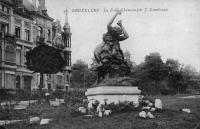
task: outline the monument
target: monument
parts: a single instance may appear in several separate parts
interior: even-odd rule
[[[100,101],[105,100],[109,103],[113,103],[112,102],[116,103],[126,101],[131,101],[137,103],[138,103],[138,99],[139,95],[141,92],[135,85],[134,87],[134,82],[132,78],[129,77],[130,72],[130,68],[127,64],[127,63],[124,59],[123,51],[121,50],[119,42],[127,39],[129,36],[123,25],[121,20],[117,21],[117,26],[112,27],[112,24],[115,19],[118,15],[121,15],[121,11],[117,11],[110,21],[107,26],[107,32],[102,35],[103,42],[97,46],[94,52],[94,56],[98,65],[97,65],[95,70],[96,70],[98,77],[97,76],[97,81],[94,88],[88,88],[85,94],[87,96],[88,100],[93,99]]]

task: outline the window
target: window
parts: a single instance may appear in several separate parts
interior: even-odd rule
[[[15,89],[15,75],[13,74],[5,74],[5,85],[6,87],[4,88],[9,89]]]
[[[4,37],[7,33],[8,35],[8,24],[4,23],[0,23],[0,37]]]
[[[30,41],[30,30],[25,29],[25,37],[27,41]]]
[[[15,60],[15,53],[14,46],[11,45],[7,45],[5,49],[5,57],[6,61],[11,62],[13,62],[14,64]]]
[[[21,34],[21,30],[20,27],[15,27],[15,36],[18,38],[20,38]]]
[[[17,48],[16,53],[16,63],[17,65],[21,65],[21,48]]]
[[[9,13],[10,11],[9,7],[2,5],[0,5],[0,10],[5,11],[3,12]]]
[[[16,88],[19,89],[20,89],[20,84],[21,82],[20,81],[21,79],[19,75],[17,75],[16,80]]]
[[[30,49],[26,47],[24,53],[25,51],[24,60],[25,64],[26,62],[26,54],[29,50],[30,52]]]
[[[51,32],[48,28],[48,35],[47,33],[48,37],[48,41],[51,41]]]
[[[41,37],[43,32],[42,27],[38,27],[38,36]]]
[[[48,74],[48,79],[51,79],[51,74]]]
[[[62,85],[62,78],[63,80],[62,75],[57,75],[57,85],[60,85],[58,86]]]

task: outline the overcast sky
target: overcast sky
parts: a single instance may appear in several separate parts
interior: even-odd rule
[[[126,40],[121,42],[121,48],[123,51],[127,50],[131,53],[133,61],[134,61],[138,64],[144,61],[144,57],[148,54],[152,52],[159,52],[162,57],[164,61],[168,58],[178,59],[182,63],[186,65],[191,64],[200,72],[200,6],[200,1],[196,0],[126,0],[105,0],[46,0],[46,3],[49,15],[55,19],[59,19],[63,26],[65,18],[64,10],[68,7],[69,17],[69,23],[71,27],[72,37],[72,63],[79,59],[83,60],[90,64],[93,56],[93,52],[96,46],[102,42],[102,36],[106,31],[106,26],[108,22],[114,14],[111,8],[120,8],[129,9],[133,11],[124,11],[121,15],[117,17],[116,22],[121,18],[122,22],[130,37]],[[74,9],[98,9],[98,12],[73,12]],[[154,9],[158,9],[158,11],[150,11],[150,8]],[[138,11],[138,12],[134,10],[138,8],[143,10]],[[104,12],[104,9],[108,10],[112,12]],[[116,23],[112,24],[116,26]]]

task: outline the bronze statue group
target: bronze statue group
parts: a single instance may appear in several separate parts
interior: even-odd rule
[[[106,78],[118,77],[122,77],[128,75],[130,71],[130,69],[127,63],[124,59],[124,56],[122,51],[120,47],[119,41],[122,41],[128,38],[129,36],[127,32],[124,28],[122,24],[122,22],[120,19],[117,23],[117,26],[112,27],[112,24],[115,19],[118,15],[121,15],[121,11],[117,11],[110,21],[107,26],[107,32],[103,34],[103,42],[97,46],[94,52],[94,56],[98,65],[96,69],[97,70],[98,76],[97,83],[98,83]]]

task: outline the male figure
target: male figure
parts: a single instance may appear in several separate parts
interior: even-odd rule
[[[116,17],[116,16],[121,14],[121,11],[117,11],[117,12],[109,22],[107,26],[107,30],[108,30],[103,36],[104,46],[102,48],[102,52],[104,51],[108,51],[108,55],[109,53],[111,57],[109,58],[112,58],[118,62],[114,62],[117,63],[121,63],[125,60],[124,59],[123,53],[120,47],[119,41],[122,41],[128,38],[129,36],[127,32],[124,28],[122,24],[122,22],[120,19],[117,23],[118,26],[112,27],[112,24]],[[105,57],[104,57],[104,53],[102,58],[107,58]],[[101,57],[101,54],[100,55]]]

